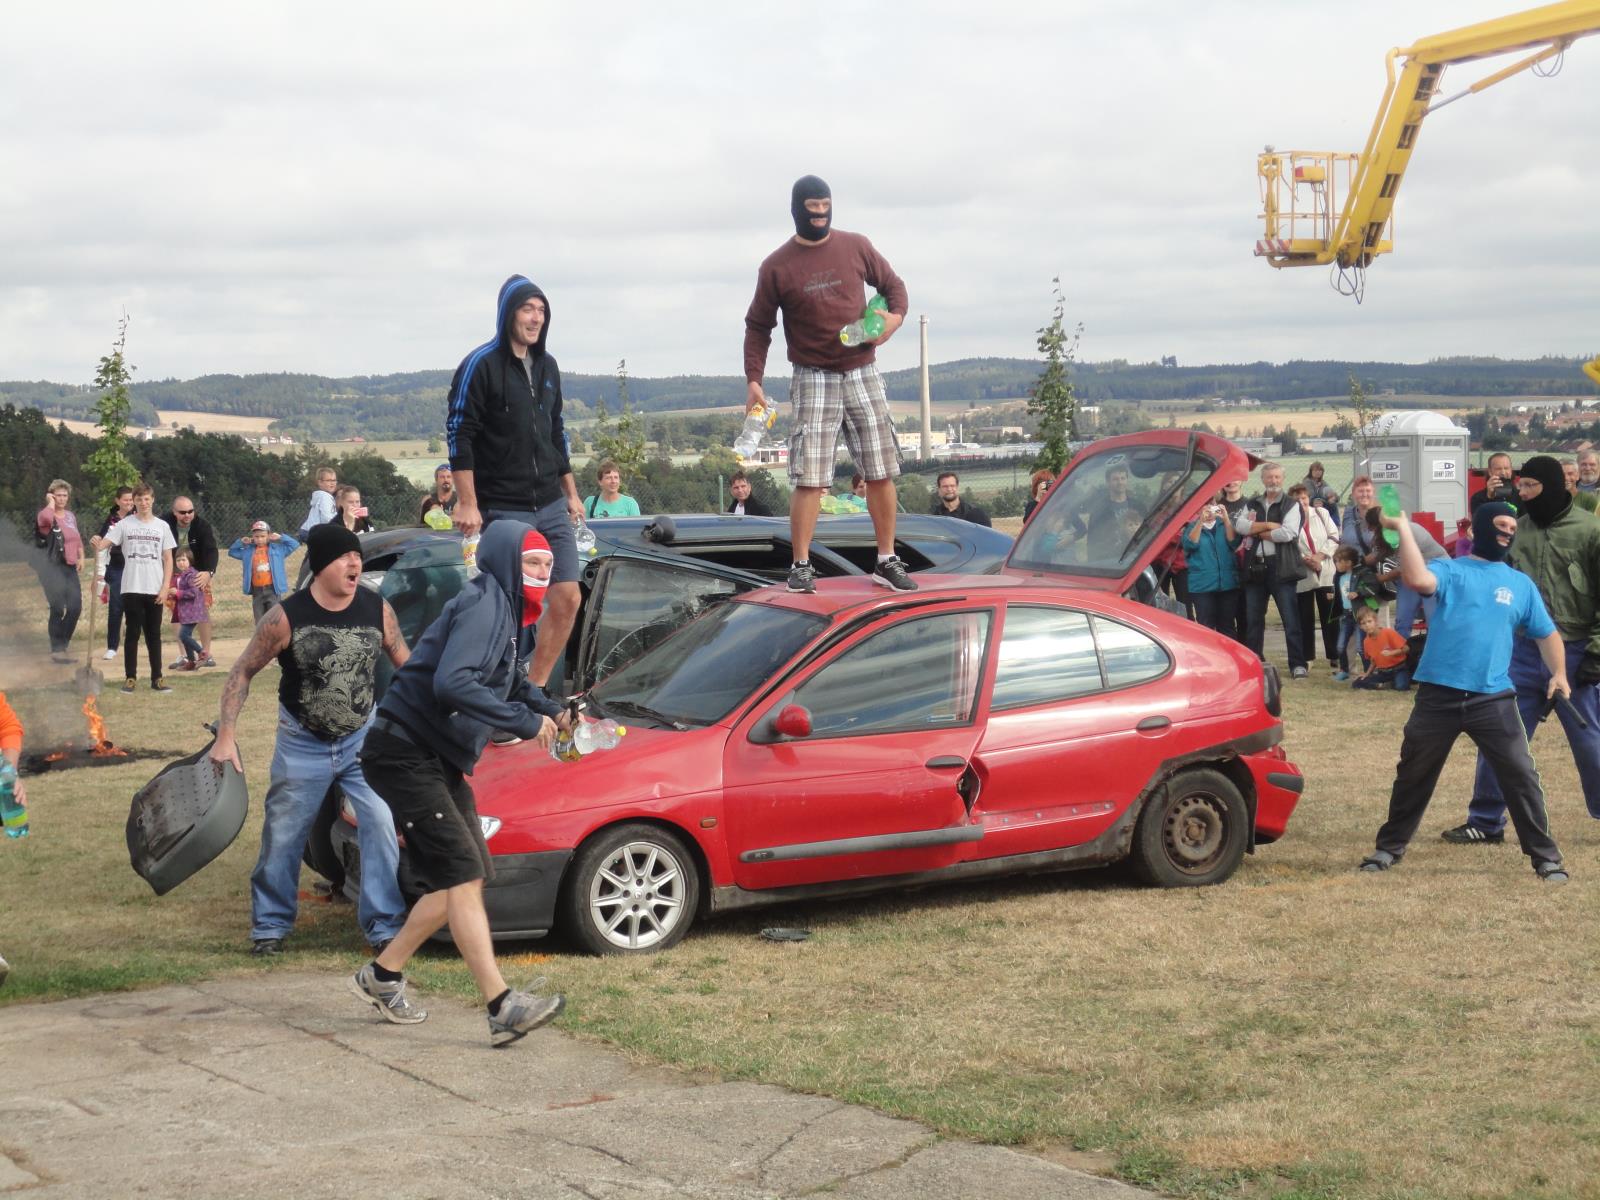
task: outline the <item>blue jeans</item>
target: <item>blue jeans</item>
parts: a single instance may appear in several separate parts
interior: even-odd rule
[[[1411,675],[1404,667],[1394,668],[1376,669],[1366,676],[1352,679],[1351,683],[1353,688],[1367,690],[1382,690],[1392,687],[1396,691],[1408,691],[1410,684]]]
[[[1288,662],[1291,670],[1307,668],[1298,616],[1298,605],[1295,580],[1276,583],[1269,581],[1265,583],[1245,586],[1247,625],[1244,641],[1248,648],[1264,659],[1265,616],[1269,595],[1275,604],[1284,628]]]
[[[123,617],[122,585],[123,567],[108,565],[105,576],[105,583],[108,594],[107,628],[106,637],[108,651],[119,651],[121,644],[121,629]],[[98,601],[98,595],[93,600]]]
[[[485,527],[497,519],[510,519],[525,523],[543,535],[550,546],[554,560],[550,583],[577,582],[581,570],[576,545],[574,528],[564,494],[534,510],[507,510],[503,509],[483,510],[482,516]]]
[[[180,623],[179,630],[179,641],[186,658],[192,661],[203,660],[205,656],[202,644],[192,635],[197,623]]]
[[[1571,704],[1589,724],[1587,729],[1579,728],[1562,705],[1555,709],[1572,751],[1589,814],[1600,820],[1600,685],[1573,685]],[[1509,673],[1516,692],[1516,702],[1528,740],[1534,737],[1545,702],[1549,676],[1534,640],[1520,635],[1515,639]],[[1506,806],[1499,782],[1481,754],[1477,763],[1473,798],[1469,806],[1468,824],[1488,832],[1502,832],[1506,822]],[[1570,684],[1583,657],[1585,642],[1565,643],[1567,673]]]
[[[1397,598],[1396,602],[1394,628],[1404,638],[1409,639],[1412,633],[1419,605],[1431,626],[1434,615],[1436,600],[1433,594],[1425,597],[1405,584],[1397,581]]]
[[[361,868],[361,890],[357,916],[368,941],[374,944],[394,937],[405,922],[406,907],[397,879],[399,851],[391,810],[365,781],[357,758],[369,726],[330,743],[309,732],[280,705],[276,747],[272,764],[259,859],[251,877],[252,907],[252,940],[281,939],[291,931],[296,915],[301,862],[310,832],[330,785],[337,783],[357,813]]]
[[[1360,637],[1355,612],[1347,608],[1342,613],[1336,648],[1339,669],[1348,673],[1350,669],[1349,645],[1353,639],[1356,643],[1359,655]]]

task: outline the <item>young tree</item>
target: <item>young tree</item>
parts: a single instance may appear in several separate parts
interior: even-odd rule
[[[628,396],[626,359],[622,359],[616,369],[620,414],[614,426],[608,418],[603,403],[596,408],[598,413],[593,440],[595,457],[603,459],[609,458],[616,462],[624,480],[641,477],[647,459],[645,434],[642,420],[632,412]]]
[[[1045,359],[1045,368],[1030,390],[1026,412],[1038,419],[1039,436],[1044,444],[1032,467],[1059,472],[1069,459],[1069,443],[1076,435],[1076,401],[1067,368],[1075,359],[1083,328],[1081,321],[1069,335],[1064,326],[1064,299],[1058,276],[1052,280],[1055,302],[1050,323],[1038,331],[1038,349]]]
[[[125,345],[129,318],[125,312],[120,319],[111,354],[100,359],[94,383],[101,392],[95,404],[96,420],[101,432],[96,448],[84,463],[84,468],[94,485],[94,503],[101,508],[110,507],[119,487],[136,483],[140,475],[126,453],[127,440],[125,430],[131,410],[131,401],[128,390],[134,368],[125,361]]]

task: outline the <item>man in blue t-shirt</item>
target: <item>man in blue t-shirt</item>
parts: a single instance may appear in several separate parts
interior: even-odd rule
[[[1543,792],[1528,745],[1509,674],[1513,636],[1519,629],[1536,641],[1550,677],[1546,698],[1570,697],[1563,642],[1533,582],[1503,561],[1517,532],[1516,514],[1502,502],[1481,504],[1473,515],[1473,554],[1465,558],[1424,561],[1405,515],[1383,517],[1384,527],[1397,531],[1403,582],[1423,596],[1434,596],[1436,607],[1425,649],[1413,678],[1419,683],[1411,716],[1406,725],[1386,823],[1378,831],[1375,850],[1360,863],[1363,871],[1384,871],[1399,861],[1417,830],[1455,740],[1464,732],[1472,739],[1498,779],[1523,850],[1541,880],[1563,884],[1569,877],[1549,829]]]

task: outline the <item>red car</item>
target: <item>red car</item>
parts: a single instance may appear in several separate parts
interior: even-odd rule
[[[1095,441],[1076,458],[1024,531],[999,575],[919,577],[916,593],[887,593],[861,578],[823,580],[813,596],[762,587],[717,603],[595,686],[585,698],[587,716],[616,718],[630,729],[617,749],[558,764],[533,743],[489,748],[472,781],[497,873],[484,893],[496,937],[537,937],[557,924],[592,952],[652,952],[675,944],[699,917],[762,904],[996,875],[1087,867],[1128,859],[1142,879],[1161,886],[1198,886],[1228,879],[1248,851],[1282,836],[1304,781],[1282,750],[1277,674],[1239,644],[1133,597],[1152,592],[1149,564],[1227,478],[1244,478],[1253,461],[1222,438],[1167,431]],[[335,825],[334,842],[355,869],[353,830]]]

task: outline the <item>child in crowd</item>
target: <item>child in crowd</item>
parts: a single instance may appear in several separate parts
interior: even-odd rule
[[[312,527],[332,521],[336,515],[334,495],[338,487],[337,474],[333,467],[325,465],[318,468],[315,479],[316,485],[310,496],[308,513],[299,530],[299,539],[303,542]]]
[[[1332,677],[1339,682],[1350,678],[1349,644],[1356,637],[1358,630],[1357,619],[1360,611],[1368,608],[1363,595],[1357,590],[1356,571],[1360,564],[1360,554],[1353,546],[1340,546],[1334,553],[1333,559],[1336,576],[1335,583],[1335,603],[1340,622],[1336,645],[1338,667]]]
[[[187,549],[178,549],[173,555],[172,619],[179,627],[179,641],[185,657],[172,664],[170,669],[176,671],[195,671],[205,659],[203,646],[194,635],[195,627],[206,619],[205,590],[199,579]]]
[[[236,540],[227,553],[243,564],[243,593],[251,597],[253,620],[257,623],[288,591],[285,560],[299,548],[300,544],[296,539],[273,531],[267,521],[259,520],[252,524],[249,534]]]
[[[1364,672],[1352,680],[1352,688],[1378,690],[1391,686],[1398,692],[1409,689],[1410,675],[1406,668],[1407,642],[1396,630],[1379,628],[1376,612],[1364,606],[1357,616],[1363,639],[1363,653],[1369,664]]]

